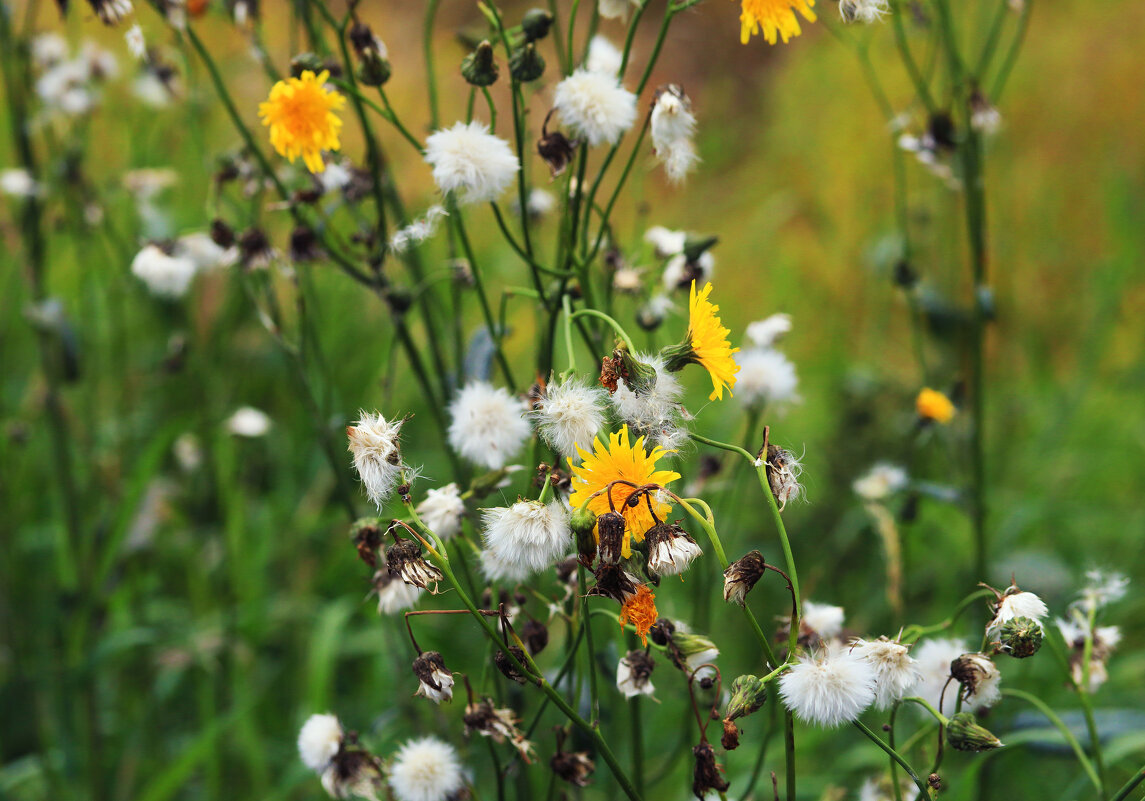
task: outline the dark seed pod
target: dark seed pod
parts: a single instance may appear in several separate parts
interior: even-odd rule
[[[597,517],[597,529],[599,544],[599,553],[601,561],[611,564],[616,564],[621,560],[626,524],[624,517],[619,512],[611,511]]]

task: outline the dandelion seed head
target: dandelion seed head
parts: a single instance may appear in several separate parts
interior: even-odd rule
[[[450,444],[465,459],[481,466],[495,470],[505,466],[519,451],[531,432],[522,402],[503,388],[496,388],[484,381],[477,381],[464,386],[450,405],[451,422],[448,432]]]
[[[886,709],[905,697],[918,681],[920,675],[920,671],[914,659],[910,655],[908,647],[900,643],[882,638],[870,641],[859,639],[853,642],[851,646],[852,653],[867,662],[875,673],[875,708]]]
[[[909,480],[906,470],[900,466],[887,463],[877,463],[868,470],[866,474],[854,480],[852,487],[855,493],[862,499],[869,502],[877,502],[882,501],[905,488],[908,484]]]
[[[668,229],[662,226],[652,226],[645,231],[644,241],[652,246],[657,258],[665,259],[683,252],[687,239],[687,232]]]
[[[914,647],[913,654],[919,673],[919,677],[914,686],[908,691],[908,695],[920,697],[940,711],[951,713],[954,708],[954,694],[957,690],[957,683],[952,681],[946,690],[944,701],[940,707],[940,699],[951,675],[950,664],[967,650],[967,644],[961,640],[939,638],[926,640]]]
[[[262,410],[249,406],[243,406],[238,409],[225,421],[224,426],[228,433],[237,436],[252,438],[262,437],[269,433],[272,423],[271,418]]]
[[[131,265],[132,274],[141,280],[152,294],[158,297],[176,299],[186,294],[197,271],[194,261],[188,258],[170,255],[155,245],[146,245],[134,258]]]
[[[456,751],[452,746],[437,738],[430,736],[406,742],[397,752],[390,767],[388,783],[396,801],[445,801],[462,790],[465,784],[465,776]]]
[[[490,133],[486,124],[475,121],[469,123],[457,122],[450,128],[438,130],[426,139],[425,160],[433,169],[433,177],[442,194],[455,196],[462,203],[481,203],[496,200],[514,180],[521,165],[508,142]]]
[[[780,677],[780,696],[787,708],[802,720],[820,726],[830,728],[855,720],[876,700],[875,672],[867,661],[844,648],[824,648],[819,653],[804,655],[797,664]]]
[[[337,716],[330,714],[314,714],[309,717],[300,730],[297,743],[300,758],[307,767],[317,772],[322,772],[328,766],[340,749],[343,736],[343,731]]]
[[[451,483],[439,488],[432,488],[427,490],[425,498],[415,509],[425,526],[444,541],[460,532],[462,516],[465,512],[465,504],[461,497],[457,483]]]
[[[395,488],[403,482],[403,464],[400,450],[399,437],[404,420],[387,421],[382,415],[368,413],[363,410],[359,414],[359,421],[346,429],[349,450],[353,455],[353,462],[370,501],[380,510]]]
[[[621,87],[615,75],[580,69],[557,84],[554,94],[554,105],[563,120],[577,136],[583,137],[590,145],[615,144],[620,138],[635,122],[637,112],[635,95]]]
[[[397,576],[392,576],[386,568],[376,572],[373,579],[374,590],[378,599],[378,615],[395,615],[414,606],[418,601],[423,590],[416,586],[407,583]]]
[[[842,631],[845,615],[844,607],[806,600],[802,603],[800,625],[806,627],[818,635],[820,639],[827,640],[837,637]]]
[[[547,386],[544,395],[537,403],[537,408],[531,413],[536,422],[542,438],[560,455],[566,457],[575,456],[577,445],[589,447],[605,423],[604,411],[607,407],[608,401],[606,390],[598,386],[590,386],[571,379],[560,384],[552,383]]]
[[[781,352],[771,349],[750,348],[734,355],[739,368],[736,385],[738,399],[749,408],[760,408],[766,405],[798,402],[798,379],[794,364]]]
[[[483,540],[485,551],[493,554],[497,564],[506,568],[507,577],[531,574],[545,569],[565,556],[571,544],[571,532],[566,511],[563,505],[555,500],[545,505],[537,501],[522,500],[508,507],[495,507],[482,510]]]
[[[590,72],[616,77],[619,73],[623,57],[622,53],[612,42],[602,35],[596,33],[590,41],[587,56],[585,60],[584,68]],[[627,0],[618,4],[625,5]]]

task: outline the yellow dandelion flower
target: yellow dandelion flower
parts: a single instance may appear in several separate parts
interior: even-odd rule
[[[268,100],[259,105],[259,115],[264,125],[269,127],[270,141],[277,152],[292,162],[300,155],[311,173],[323,173],[325,166],[322,156],[324,150],[335,151],[340,148],[339,133],[343,123],[335,113],[343,108],[346,99],[335,91],[326,89],[324,85],[329,76],[328,70],[316,75],[307,69],[299,77],[277,82],[271,89]]]
[[[736,375],[740,368],[733,355],[740,348],[732,348],[728,339],[730,332],[722,323],[718,315],[719,307],[708,299],[713,286],[709,282],[698,293],[694,280],[690,288],[689,309],[689,325],[686,337],[682,343],[665,349],[662,353],[667,370],[675,372],[692,363],[701,364],[708,372],[714,384],[708,400],[722,400],[725,387],[729,390],[736,384]]]
[[[637,635],[641,638],[643,645],[647,646],[648,634],[658,617],[654,594],[646,584],[641,584],[636,587],[636,592],[623,603],[619,616],[619,622],[622,628],[627,623],[632,622]]]
[[[645,534],[656,522],[648,506],[649,500],[657,518],[663,520],[672,512],[672,504],[659,499],[654,494],[646,498],[642,495],[636,507],[629,507],[627,501],[637,487],[649,484],[666,485],[682,476],[674,471],[657,470],[656,462],[666,451],[658,446],[650,452],[645,452],[643,436],[631,444],[627,426],[623,426],[620,431],[610,434],[607,447],[598,439],[594,440],[592,453],[576,446],[582,463],[577,467],[569,457],[568,462],[574,475],[573,484],[574,490],[569,500],[573,508],[580,508],[590,496],[615,481],[621,480],[636,485],[618,484],[611,488],[611,506],[608,493],[603,492],[588,501],[588,509],[599,515],[614,509],[625,517],[626,528],[621,556],[628,558],[631,554],[631,539],[642,542]]]
[[[916,409],[919,417],[925,420],[932,420],[941,424],[949,423],[956,413],[956,408],[951,400],[942,392],[928,388],[923,388],[916,398]]]
[[[811,7],[814,5],[814,0],[742,0],[741,23],[741,42],[746,45],[754,34],[761,33],[768,43],[774,45],[780,37],[784,43],[801,34],[801,28],[795,12],[797,11],[809,22],[814,22],[817,18]]]

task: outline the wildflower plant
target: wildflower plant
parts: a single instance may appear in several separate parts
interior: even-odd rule
[[[1052,625],[1048,603],[1018,586],[973,589],[985,572],[986,504],[982,444],[983,348],[987,319],[981,140],[997,126],[995,106],[1018,42],[1000,66],[993,62],[1010,3],[1000,0],[984,53],[974,64],[960,51],[949,0],[932,0],[948,85],[941,100],[904,39],[907,10],[895,1],[847,0],[838,4],[842,23],[891,24],[926,126],[910,147],[932,170],[957,167],[971,238],[975,298],[970,339],[970,397],[930,387],[958,384],[922,365],[921,392],[900,407],[920,436],[945,437],[970,418],[968,503],[977,539],[970,592],[936,623],[913,622],[901,599],[902,553],[891,504],[918,487],[912,471],[879,458],[852,486],[881,535],[893,628],[852,632],[833,585],[815,568],[817,602],[804,593],[786,520],[807,494],[802,457],[771,418],[800,401],[795,363],[777,347],[793,320],[775,312],[734,335],[719,304],[737,292],[733,268],[716,274],[717,236],[644,224],[634,233],[619,224],[633,173],[645,159],[662,167],[665,187],[679,189],[702,165],[697,144],[706,123],[703,102],[676,83],[653,87],[664,39],[698,0],[599,0],[584,31],[576,3],[511,13],[493,0],[475,3],[455,70],[441,67],[437,0],[425,4],[425,102],[414,110],[390,101],[389,87],[412,91],[414,68],[390,53],[368,22],[367,3],[302,0],[286,10],[310,50],[284,53],[265,47],[257,6],[238,0],[229,11],[265,71],[265,101],[245,109],[199,20],[207,3],[153,0],[149,7],[206,77],[234,132],[235,149],[219,157],[209,211],[196,232],[142,242],[128,262],[130,274],[167,309],[187,301],[200,274],[233,266],[268,336],[281,349],[333,480],[313,491],[346,513],[344,557],[362,561],[360,584],[346,592],[375,600],[388,655],[409,665],[393,674],[403,702],[431,708],[434,723],[415,731],[389,709],[340,711],[372,727],[359,734],[330,712],[310,709],[296,739],[299,757],[331,797],[435,801],[504,795],[511,771],[522,800],[559,781],[637,800],[655,793],[644,754],[667,750],[667,733],[643,728],[650,699],[672,711],[693,761],[678,794],[754,793],[765,763],[788,801],[797,799],[800,742],[809,728],[839,729],[886,762],[884,783],[923,799],[937,798],[944,748],[980,753],[1003,747],[980,713],[1012,701],[1027,700],[1060,729],[1103,798],[1108,790],[1092,703],[1122,636],[1098,617],[1125,592],[1122,580],[1099,576]],[[310,371],[325,360],[307,287],[315,269],[330,269],[382,309],[394,349],[389,381],[415,389],[416,402],[360,385],[342,410],[315,387]],[[79,67],[55,41],[41,42],[37,64],[10,65],[37,50],[17,47],[5,2],[0,30],[13,118],[26,123],[30,104],[70,126],[90,113],[114,67],[93,51]],[[0,190],[21,206],[38,304],[29,316],[44,332],[45,364],[55,361],[52,336],[65,329],[43,289],[44,205],[52,178],[37,167],[26,126],[16,125],[21,164],[0,174]],[[1046,641],[1056,650],[1086,713],[1092,756],[1040,698],[1010,686],[1015,660],[1035,657]],[[790,43],[818,18],[812,0],[741,0],[740,39]],[[244,406],[221,425],[233,439],[216,459],[233,459],[236,446],[276,445],[276,427],[264,412]],[[123,42],[172,96],[177,84],[153,43],[159,34],[132,21]],[[698,466],[706,457],[726,476],[755,529],[736,531]],[[128,0],[89,0],[102,23],[126,26],[134,11]],[[141,218],[166,182],[150,172],[131,182]],[[746,421],[746,433],[733,443],[709,436],[714,417]],[[646,58],[632,44],[655,7],[663,14]],[[732,773],[730,754],[749,743],[759,750],[755,771]],[[449,631],[438,650],[422,650],[417,635],[433,621]],[[722,642],[750,642],[751,663],[733,666]],[[181,439],[187,473],[203,462],[194,440]],[[908,221],[903,220],[902,284],[911,274]],[[719,622],[707,614],[722,575],[724,607]],[[51,419],[60,443],[70,442],[64,414]],[[613,44],[599,29],[604,18],[624,32]],[[243,546],[238,523],[228,528],[228,548]],[[765,592],[782,598],[781,606],[761,614]],[[86,556],[78,517],[67,532]],[[101,562],[90,591],[114,577]],[[50,373],[49,396],[57,403],[61,374]],[[966,624],[967,612],[981,601],[981,622]],[[974,624],[973,641],[946,636]],[[723,737],[709,736],[711,721],[723,720]],[[702,594],[704,615],[689,607]]]

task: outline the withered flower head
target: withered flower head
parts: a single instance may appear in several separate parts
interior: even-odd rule
[[[622,603],[635,595],[639,580],[635,575],[622,568],[618,565],[601,562],[594,574],[596,584],[588,591],[588,595],[607,597]]]
[[[375,518],[362,518],[355,522],[351,528],[351,535],[360,559],[372,568],[377,568],[377,552],[381,545],[383,533]]]
[[[519,684],[526,684],[527,676],[520,671],[503,649],[498,649],[494,656],[494,662],[499,671],[507,678]],[[509,647],[509,652],[523,666],[526,662],[524,651],[518,646],[514,645]]]
[[[708,742],[702,742],[693,748],[695,762],[693,778],[693,791],[697,798],[702,800],[709,791],[714,790],[721,793],[728,789],[730,783],[722,776],[722,769],[716,762],[714,750]]]
[[[724,597],[726,602],[735,603],[741,606],[745,605],[746,596],[760,579],[765,571],[765,559],[758,550],[753,550],[730,565],[724,572],[725,581],[724,586]]]
[[[423,652],[413,663],[412,668],[420,683],[416,695],[424,697],[439,704],[443,701],[451,701],[453,696],[453,689],[454,681],[452,673],[446,668],[442,655],[435,651]]]
[[[721,744],[724,749],[729,751],[738,748],[739,742],[740,730],[732,720],[725,718],[722,722],[723,730],[723,734],[721,738]]]
[[[994,703],[1001,695],[1000,685],[1001,677],[999,670],[988,656],[982,653],[965,653],[951,663],[951,674],[962,686],[966,701],[971,702],[975,708],[988,706]]]
[[[650,678],[655,666],[652,656],[644,650],[635,649],[628,652],[624,657],[619,660],[617,672],[617,688],[628,698],[643,694],[651,695],[654,691]]]
[[[609,511],[597,517],[597,530],[599,541],[599,555],[602,562],[615,565],[619,562],[622,556],[622,549],[626,524],[624,516],[617,511]]]
[[[586,752],[566,752],[559,750],[551,759],[550,766],[556,776],[578,787],[587,787],[590,783],[589,776],[595,771],[595,764]]]
[[[665,617],[660,617],[650,630],[650,637],[655,644],[662,646],[667,646],[676,632],[676,627],[674,622],[670,619]]]
[[[781,512],[785,507],[786,503],[790,500],[800,498],[804,491],[799,482],[799,478],[802,472],[802,466],[798,458],[788,451],[773,445],[769,445],[767,450],[766,469],[769,484]]]
[[[527,740],[517,725],[519,721],[510,708],[495,708],[489,698],[467,705],[463,720],[468,734],[475,732],[483,736],[490,737],[497,743],[509,741],[518,751],[525,762],[530,765],[534,756],[532,743]]]
[[[343,740],[342,747],[321,775],[321,782],[324,788],[332,798],[341,799],[357,796],[364,798],[378,798],[385,792],[385,782],[381,760],[357,744],[355,736],[352,732]]]
[[[547,628],[542,622],[531,619],[522,626],[521,636],[530,654],[534,656],[542,651],[547,645],[549,641],[549,633]]]
[[[410,540],[399,540],[387,549],[385,556],[386,562],[390,575],[400,578],[407,584],[423,589],[429,589],[429,585],[433,585],[431,592],[436,593],[437,585],[444,577],[440,570],[425,559],[418,544]]]
[[[702,551],[696,541],[679,526],[661,523],[655,526],[645,535],[648,551],[647,565],[649,570],[659,575],[680,575]]]
[[[578,140],[570,140],[560,131],[549,132],[547,127],[554,110],[550,110],[546,117],[542,126],[542,135],[537,144],[537,149],[540,156],[549,165],[551,177],[555,179],[565,171],[575,152],[575,148],[580,144]]]

